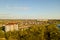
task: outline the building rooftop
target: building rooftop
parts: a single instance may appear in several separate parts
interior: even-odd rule
[[[19,24],[17,23],[8,23],[6,24],[4,25],[10,25]]]

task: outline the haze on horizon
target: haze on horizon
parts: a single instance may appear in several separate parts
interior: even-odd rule
[[[60,0],[0,0],[0,19],[60,19]]]

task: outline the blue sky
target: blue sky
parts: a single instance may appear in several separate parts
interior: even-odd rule
[[[0,0],[0,19],[60,19],[60,0]]]

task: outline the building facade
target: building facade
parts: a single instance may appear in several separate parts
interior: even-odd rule
[[[6,32],[11,31],[17,30],[16,31],[18,30],[18,23],[10,23],[3,25],[5,26],[5,30]]]

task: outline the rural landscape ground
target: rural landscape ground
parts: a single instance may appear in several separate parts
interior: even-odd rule
[[[45,19],[39,19],[38,21],[37,19],[0,19],[0,40],[60,40],[60,20],[56,20],[56,19],[49,19],[49,20],[45,20]],[[14,25],[14,23],[17,23],[18,26],[16,27],[16,26],[11,26],[11,25]],[[14,28],[16,27],[16,29],[12,29],[11,27],[14,27]],[[9,25],[8,23],[10,23]],[[7,27],[9,28],[7,29]],[[9,30],[10,28],[11,30]],[[15,30],[18,29],[18,30]],[[17,28],[17,27],[19,27]],[[7,24],[7,25],[6,24]],[[8,25],[8,26],[7,26]]]

